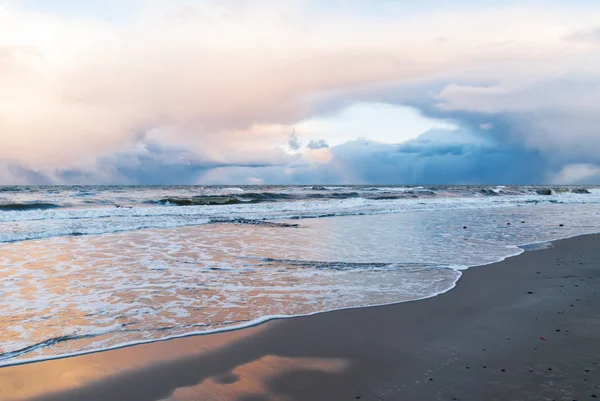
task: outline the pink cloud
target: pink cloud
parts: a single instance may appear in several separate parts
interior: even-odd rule
[[[570,57],[572,62],[562,61],[558,64],[563,72],[577,71],[581,57],[593,57],[591,49],[562,39],[565,35],[599,23],[598,15],[572,9],[511,8],[424,14],[407,18],[398,12],[379,19],[363,16],[356,12],[321,14],[300,2],[256,3],[251,9],[246,2],[231,1],[222,3],[206,2],[194,7],[181,2],[139,3],[134,18],[122,25],[76,17],[60,17],[34,13],[14,7],[0,10],[0,104],[1,160],[22,163],[42,170],[89,165],[99,156],[133,145],[142,133],[161,142],[184,146],[216,162],[288,161],[289,156],[280,151],[293,124],[318,112],[318,95],[378,85],[473,78],[503,82],[524,74],[545,74],[545,66]],[[459,100],[449,87],[443,95],[448,105],[456,105]],[[327,151],[310,156],[325,161]]]

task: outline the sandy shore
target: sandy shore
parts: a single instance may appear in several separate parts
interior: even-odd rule
[[[161,342],[77,357],[0,369],[0,400],[233,400],[246,401],[293,400],[600,400],[600,236],[584,236],[557,242],[554,248],[528,252],[500,263],[466,271],[454,290],[431,299],[388,306],[347,310],[270,322],[249,329]]]

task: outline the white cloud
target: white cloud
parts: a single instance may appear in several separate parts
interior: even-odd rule
[[[584,42],[589,42],[593,44],[600,44],[600,27],[596,27],[594,28],[585,30],[577,32],[566,37],[567,40],[579,41]]]

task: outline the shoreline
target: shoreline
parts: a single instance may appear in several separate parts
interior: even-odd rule
[[[554,247],[529,252],[523,251],[516,257],[509,257],[485,269],[469,268],[455,284],[454,290],[416,302],[409,301],[381,306],[359,307],[328,312],[320,312],[307,316],[272,320],[247,328],[213,334],[193,335],[178,339],[166,340],[78,356],[4,367],[0,367],[0,390],[0,400],[37,399],[42,400],[61,399],[111,399],[106,390],[115,397],[114,389],[106,387],[108,383],[121,383],[123,387],[118,390],[120,395],[127,394],[126,399],[151,400],[176,392],[177,399],[193,399],[177,393],[202,392],[210,395],[200,399],[237,399],[244,394],[239,388],[234,398],[225,395],[218,398],[213,391],[207,388],[192,390],[199,385],[194,381],[205,382],[208,377],[218,377],[218,374],[208,374],[212,371],[233,371],[240,367],[254,372],[257,368],[248,368],[248,363],[260,362],[259,366],[274,364],[298,371],[298,358],[311,358],[325,361],[304,361],[299,371],[309,375],[315,375],[314,370],[329,377],[336,372],[343,376],[345,371],[356,369],[357,360],[369,360],[371,367],[384,363],[386,369],[376,369],[383,375],[399,370],[409,375],[414,373],[398,365],[388,366],[381,359],[394,354],[394,350],[400,345],[411,344],[425,353],[421,337],[411,338],[409,331],[419,331],[420,326],[440,326],[436,319],[442,319],[446,324],[437,328],[443,331],[458,324],[448,320],[448,316],[434,310],[447,308],[446,302],[457,304],[453,299],[459,299],[469,307],[455,308],[451,311],[453,316],[460,318],[471,309],[482,308],[484,305],[473,305],[475,295],[480,296],[482,304],[487,296],[494,293],[493,288],[487,293],[472,283],[483,278],[485,286],[492,277],[491,287],[506,287],[508,281],[518,280],[514,285],[522,285],[524,271],[528,270],[538,287],[530,294],[521,292],[520,298],[507,299],[505,294],[500,293],[495,296],[507,302],[530,301],[539,293],[547,292],[544,286],[540,287],[540,274],[529,270],[541,262],[546,266],[555,258],[565,254],[582,256],[586,266],[597,260],[600,253],[593,245],[600,235],[583,235],[557,241]],[[376,336],[388,350],[372,361],[373,355],[366,355],[352,348],[345,348],[343,352],[337,352],[333,360],[328,348],[335,348],[345,344],[336,344],[339,339],[335,334],[353,338],[353,347],[363,346]],[[300,388],[287,395],[288,399],[349,399],[344,388],[317,380],[316,390],[329,391],[328,398],[305,398]],[[39,376],[50,372],[52,376],[62,371],[61,378],[67,373],[78,377],[77,384],[61,381],[40,386]],[[207,370],[206,375],[199,374],[200,378],[190,379],[186,368],[182,371],[175,368],[208,358],[214,363],[201,364],[202,370]],[[149,378],[158,382],[154,390],[137,394],[131,384],[133,377],[135,382]],[[153,376],[162,366],[162,373],[177,370],[182,377],[170,377],[168,381]],[[390,344],[385,332],[387,324],[393,328],[400,344]],[[282,355],[293,354],[292,360],[264,362],[264,358],[274,355]],[[371,383],[354,391],[364,393],[381,387],[381,383]],[[356,377],[351,381],[374,380],[366,370]],[[224,386],[234,388],[239,379],[227,384],[219,384],[212,379],[212,389]],[[320,332],[316,338],[304,338],[297,335],[297,330],[309,333]],[[260,346],[275,352],[254,352],[252,342],[257,342]],[[596,279],[600,278],[600,272],[597,265],[587,274]],[[350,330],[342,331],[330,325],[330,320],[336,320],[340,327],[346,326]],[[403,355],[409,359],[415,359],[414,351],[406,348]],[[317,350],[303,356],[302,348],[309,345]],[[407,319],[408,327],[404,327],[397,321],[398,315]],[[357,326],[354,320],[371,322],[370,327]],[[558,300],[555,296],[545,300],[546,308]],[[480,311],[480,319],[487,319],[488,310],[484,308]],[[548,277],[548,279],[567,281],[575,276],[571,277]],[[100,376],[97,370],[89,370],[90,366],[104,367]],[[557,264],[546,269],[559,272],[562,268]],[[461,399],[475,399],[463,391]],[[406,388],[403,394],[417,396],[421,393],[411,393]],[[226,367],[221,367],[223,358],[229,362]],[[426,311],[425,316],[417,316],[417,311]],[[15,380],[21,384],[20,390],[14,387]],[[365,399],[386,399],[371,397],[356,395]],[[534,336],[537,343],[546,341]],[[133,358],[135,363],[123,361]],[[266,343],[262,341],[265,337],[271,340]],[[288,335],[295,339],[291,344]],[[515,324],[509,319],[508,326]],[[596,395],[600,396],[600,390],[596,390]],[[280,399],[263,397],[258,399]],[[430,362],[435,368],[437,362]],[[577,399],[587,399],[581,395]],[[549,270],[543,274],[552,274]],[[427,336],[433,334],[427,330]],[[600,338],[593,337],[594,342]],[[282,332],[288,334],[282,337]],[[215,355],[221,356],[215,360]]]
[[[562,237],[545,241],[539,241],[518,245],[511,245],[510,248],[514,248],[519,250],[519,252],[504,257],[498,260],[483,264],[469,266],[462,268],[446,267],[460,273],[453,285],[446,290],[419,298],[378,304],[362,305],[331,309],[326,309],[305,314],[291,315],[283,315],[265,316],[249,321],[245,324],[219,329],[197,332],[193,332],[156,339],[119,344],[114,346],[103,348],[66,354],[52,355],[47,357],[24,359],[5,364],[0,360],[0,369],[5,368],[30,364],[88,355],[155,343],[198,336],[203,336],[234,331],[243,330],[264,324],[271,321],[290,319],[301,317],[308,317],[313,315],[338,311],[387,306],[425,300],[439,296],[455,289],[457,284],[460,280],[464,271],[496,264],[511,258],[517,257],[526,252],[542,250],[547,249],[546,244],[552,245],[554,242],[582,236],[595,235],[600,235],[597,231],[592,233],[576,234],[570,236]]]

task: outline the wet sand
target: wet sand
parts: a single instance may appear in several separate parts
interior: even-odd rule
[[[502,262],[466,271],[454,290],[431,299],[387,306],[346,310],[270,322],[244,330],[167,341],[76,357],[0,369],[0,400],[228,400],[251,401],[286,400],[600,400],[600,236],[593,235],[558,241],[553,248],[528,252]]]

